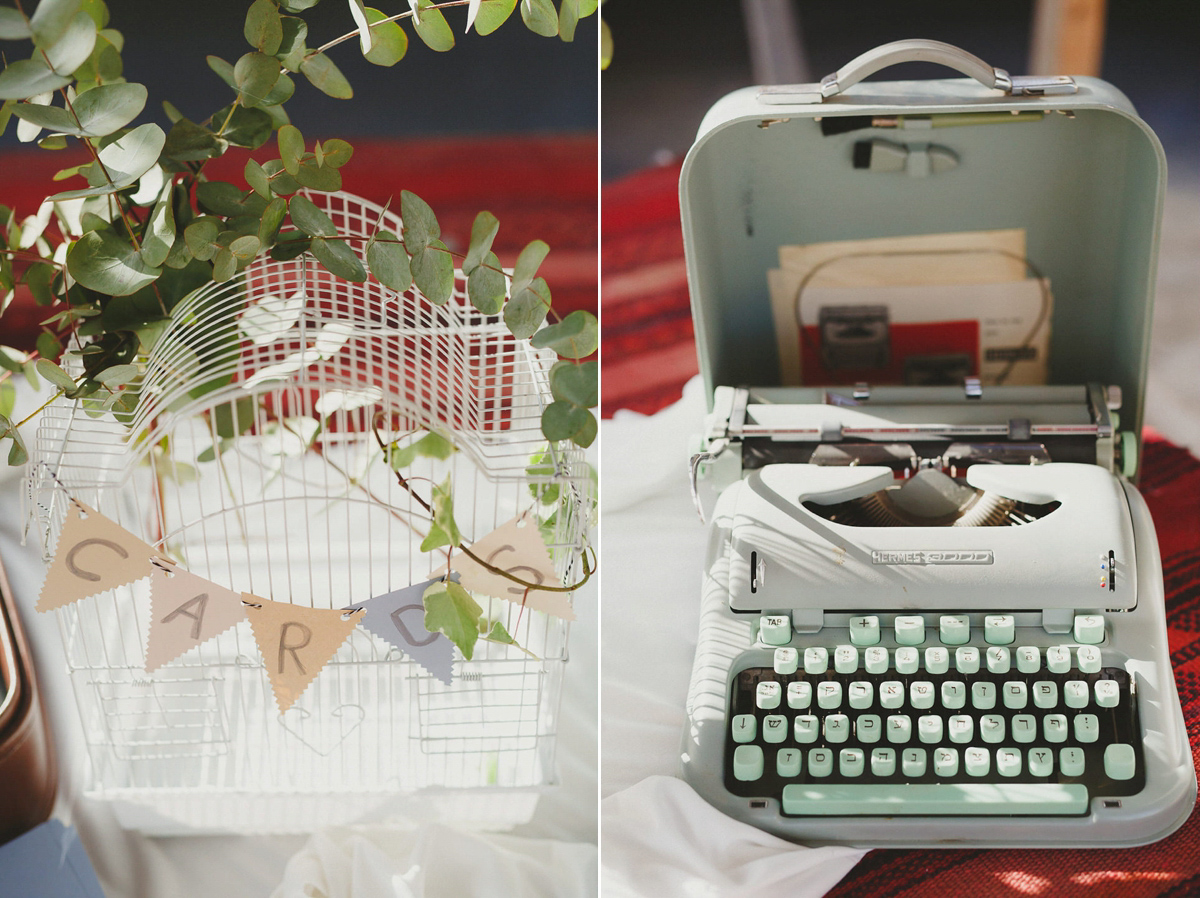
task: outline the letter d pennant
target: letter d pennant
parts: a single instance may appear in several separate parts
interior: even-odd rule
[[[353,614],[346,618],[346,612],[340,609],[317,609],[267,600],[245,593],[245,601],[262,607],[247,606],[246,612],[263,659],[281,713],[289,709],[357,626],[359,615]]]

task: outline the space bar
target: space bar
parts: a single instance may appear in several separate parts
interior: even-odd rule
[[[1038,783],[884,784],[793,784],[783,787],[782,810],[787,815],[839,816],[1006,815],[1080,815],[1088,811],[1088,790],[1083,784]]]

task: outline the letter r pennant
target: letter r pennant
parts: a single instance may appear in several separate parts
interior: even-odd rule
[[[318,609],[263,599],[247,593],[243,595],[245,601],[251,604],[246,611],[281,713],[289,709],[312,682],[323,667],[334,655],[358,624],[358,614],[348,615],[341,609]]]

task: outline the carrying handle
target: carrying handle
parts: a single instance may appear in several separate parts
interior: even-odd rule
[[[992,66],[973,54],[945,42],[925,39],[906,39],[885,44],[861,54],[817,84],[788,85],[764,87],[757,96],[760,102],[773,105],[818,103],[843,91],[888,66],[913,61],[938,63],[975,79],[986,88],[1002,90],[1010,95],[1075,93],[1076,89],[1073,79],[1063,76],[1025,76],[1011,77],[1006,70]]]

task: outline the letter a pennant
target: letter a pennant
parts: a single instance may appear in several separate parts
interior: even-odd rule
[[[131,583],[149,575],[153,569],[150,559],[162,554],[108,518],[81,503],[73,502],[57,543],[55,553],[36,605],[38,612],[49,611],[114,588]]]
[[[242,601],[241,595],[177,567],[170,574],[155,566],[151,580],[151,618],[147,641],[145,670],[152,671],[177,658],[189,650],[229,629],[246,616],[246,607]]]
[[[316,609],[268,600],[243,593],[245,601],[262,607],[247,607],[246,612],[263,659],[281,713],[289,709],[357,626],[358,614],[350,615],[347,620],[342,609]]]

